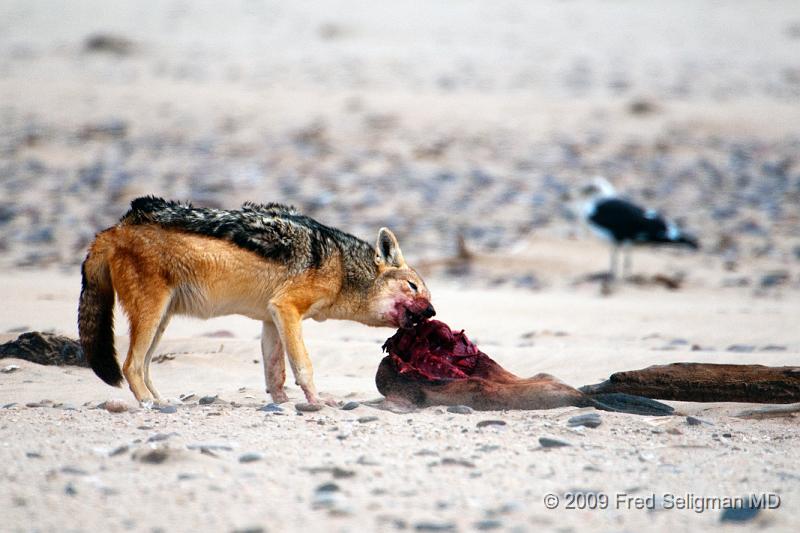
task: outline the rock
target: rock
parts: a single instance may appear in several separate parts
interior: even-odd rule
[[[447,412],[457,414],[470,414],[475,411],[470,407],[465,405],[454,405],[447,408]]]
[[[299,412],[315,412],[319,411],[323,409],[324,405],[320,404],[302,403],[295,404],[295,409]]]
[[[494,426],[503,426],[507,425],[506,421],[489,419],[480,421],[475,425],[479,428]]]
[[[276,413],[280,413],[284,412],[283,408],[279,405],[274,403],[269,403],[257,409],[257,411],[264,412]]]
[[[249,526],[247,527],[234,529],[231,533],[266,533],[266,531],[263,527],[257,526]]]
[[[7,373],[5,374],[12,373],[17,371],[21,368],[17,365],[12,364],[4,367],[0,369],[0,373]]]
[[[72,466],[66,466],[61,468],[61,472],[65,474],[72,475],[76,475],[83,476],[88,475],[88,472],[82,469]]]
[[[208,405],[212,404],[217,400],[218,396],[219,395],[215,395],[211,396],[204,396],[199,399],[198,402],[201,405]]]
[[[367,423],[379,420],[380,419],[376,416],[365,416],[357,419],[357,422],[362,423]]]
[[[102,404],[102,408],[109,412],[114,413],[120,413],[128,411],[129,407],[123,400],[117,399],[112,399],[107,401]]]
[[[108,453],[109,457],[113,457],[124,454],[125,453],[129,450],[129,446],[127,445],[120,445]]]
[[[749,495],[743,496],[744,504],[742,507],[732,507],[724,509],[720,517],[720,522],[735,522],[739,523],[743,522],[747,522],[754,519],[760,513],[760,508],[753,505]]]
[[[158,442],[163,441],[168,439],[172,436],[176,434],[174,433],[156,433],[148,438],[146,442]]]
[[[40,453],[36,452],[26,452],[26,457],[29,458],[42,458],[42,456]]]
[[[596,413],[586,413],[569,418],[567,422],[568,426],[573,427],[582,426],[590,428],[594,428],[598,427],[602,423],[600,415]]]
[[[359,407],[360,403],[356,401],[348,401],[348,402],[344,404],[341,408],[341,409],[346,411],[355,409]]]
[[[695,417],[693,416],[688,416],[687,415],[686,420],[687,425],[692,426],[696,426],[704,424],[709,425],[713,425],[712,423]]]
[[[324,492],[337,492],[341,489],[337,484],[330,482],[321,485],[317,487],[315,492],[319,493]]]
[[[458,458],[444,457],[446,458],[442,458],[439,464],[443,466],[461,466],[469,468],[474,468],[475,464],[470,461],[464,459]]]
[[[165,447],[157,447],[153,448],[149,448],[138,450],[132,455],[132,459],[147,464],[161,464],[167,461],[170,457],[174,455],[174,451]]]
[[[777,271],[774,271],[764,274],[761,278],[759,283],[760,287],[765,289],[784,285],[789,282],[790,278],[789,272],[785,270],[781,270]]]
[[[233,446],[229,444],[225,443],[189,443],[186,447],[191,450],[200,450],[201,452],[216,451],[233,451]]]
[[[156,408],[160,413],[167,414],[172,414],[177,412],[177,407],[173,405],[161,405]]]
[[[756,348],[752,345],[735,344],[728,347],[727,351],[731,352],[742,353],[749,353],[754,352]]]
[[[495,519],[485,519],[474,523],[474,529],[481,531],[485,531],[497,529],[502,527],[502,521]]]
[[[544,448],[551,448],[572,446],[572,444],[566,441],[554,438],[548,437],[540,437],[539,440],[540,445]]]
[[[414,526],[415,531],[439,532],[456,531],[457,529],[456,524],[451,522],[437,522],[421,521],[423,522],[417,522]]]
[[[70,482],[65,485],[65,489],[64,490],[65,494],[69,496],[73,496],[77,495],[77,491],[72,483]]]
[[[86,53],[105,53],[120,56],[128,55],[133,52],[135,47],[132,41],[124,37],[118,35],[103,33],[99,33],[88,36],[85,40],[83,48]]]
[[[248,452],[240,455],[239,460],[240,463],[247,463],[259,461],[263,459],[264,455],[258,452]]]
[[[68,365],[88,367],[81,348],[78,342],[70,338],[50,333],[33,331],[20,334],[17,339],[0,345],[0,358],[7,357],[13,357],[44,365]]]

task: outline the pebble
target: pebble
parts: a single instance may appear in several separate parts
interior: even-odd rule
[[[572,444],[566,441],[554,438],[548,437],[539,437],[539,443],[543,448],[547,448],[562,447],[572,446]]]
[[[156,442],[163,441],[168,439],[172,436],[176,434],[174,433],[156,433],[148,438],[146,442]]]
[[[422,522],[418,522],[414,525],[414,529],[417,531],[446,532],[447,531],[456,531],[456,524],[451,522],[432,522],[424,521]]]
[[[720,517],[720,522],[747,522],[754,519],[760,513],[760,508],[752,505],[749,500],[749,496],[744,496],[744,500],[745,504],[741,507],[733,507],[724,509]]]
[[[210,451],[233,451],[233,446],[229,444],[225,443],[189,443],[186,447],[191,450],[200,450],[201,452]]]
[[[275,403],[268,403],[256,410],[262,412],[281,413],[285,410],[279,405]]]
[[[693,416],[688,416],[687,415],[686,420],[687,425],[692,426],[696,426],[704,424],[710,425],[714,425],[712,423],[695,417]]]
[[[157,407],[158,412],[165,414],[172,414],[177,412],[177,407],[173,405],[163,405]]]
[[[17,365],[12,364],[6,366],[1,369],[0,368],[0,373],[6,373],[6,374],[15,372],[19,370],[21,368]]]
[[[454,405],[447,408],[447,412],[457,414],[470,414],[475,411],[470,407],[465,405]]]
[[[493,519],[486,519],[484,520],[480,520],[473,525],[476,530],[485,531],[501,528],[503,523],[499,520]]]
[[[101,404],[104,409],[109,412],[114,413],[120,413],[128,411],[129,407],[123,400],[117,399],[113,399],[105,402]]]
[[[504,426],[508,424],[504,421],[500,420],[488,419],[490,420],[484,420],[480,421],[475,425],[479,428],[494,426]]]
[[[567,423],[569,427],[573,427],[582,426],[590,428],[595,428],[601,425],[602,421],[600,415],[596,413],[586,413],[569,418]]]
[[[199,399],[198,403],[201,405],[207,405],[212,404],[217,400],[218,396],[219,395],[216,395],[212,396],[204,396]]]
[[[360,403],[356,401],[348,401],[348,402],[344,404],[341,408],[341,409],[346,411],[355,409],[359,407]]]
[[[161,464],[167,461],[168,458],[172,455],[172,451],[167,448],[154,448],[148,449],[134,453],[133,459],[140,462],[148,464]]]
[[[379,420],[380,419],[376,416],[366,416],[356,419],[360,423],[367,423]]]
[[[728,346],[727,351],[731,352],[742,353],[750,353],[755,351],[756,347],[752,345],[736,344]]]
[[[294,408],[299,412],[316,412],[322,410],[324,406],[321,404],[297,403]]]
[[[239,460],[240,463],[247,463],[259,461],[263,459],[264,455],[258,452],[251,452],[240,455]]]

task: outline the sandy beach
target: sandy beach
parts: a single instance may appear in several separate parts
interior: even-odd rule
[[[426,278],[439,319],[466,333],[482,350],[519,377],[547,371],[575,387],[604,381],[614,372],[682,361],[793,366],[800,360],[800,60],[800,15],[793,1],[760,3],[589,1],[504,2],[450,1],[409,5],[390,2],[148,2],[2,2],[0,19],[0,345],[29,330],[76,337],[81,262],[95,233],[115,223],[137,196],[149,194],[233,209],[245,201],[290,203],[306,214],[373,242],[381,225],[395,230],[407,259]],[[797,531],[800,476],[798,416],[744,417],[756,404],[671,402],[675,416],[648,417],[571,407],[544,411],[455,412],[439,406],[402,412],[383,409],[374,380],[383,342],[395,331],[345,322],[303,323],[318,390],[340,405],[313,412],[296,411],[303,393],[287,379],[290,403],[269,407],[260,352],[260,323],[235,315],[205,321],[177,317],[165,332],[151,371],[171,409],[139,407],[128,389],[107,387],[88,368],[39,365],[16,358],[0,358],[0,528],[4,531],[560,531]],[[633,280],[604,295],[594,275],[608,268],[609,248],[579,222],[575,189],[594,175],[605,175],[625,197],[663,212],[699,236],[701,250],[635,249]],[[741,522],[723,520],[718,500],[755,494],[781,501]],[[127,321],[116,309],[116,351],[127,351]],[[570,418],[598,413],[599,427],[570,425]],[[109,399],[125,407],[122,413],[106,409]],[[676,508],[675,498],[688,499],[690,508]]]

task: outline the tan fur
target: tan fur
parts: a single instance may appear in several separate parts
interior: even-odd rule
[[[123,367],[123,373],[136,399],[144,402],[161,399],[150,378],[149,365],[157,344],[171,317],[176,314],[205,318],[233,314],[240,314],[262,322],[262,348],[266,386],[276,403],[288,401],[283,386],[285,378],[284,352],[288,358],[297,383],[310,403],[319,401],[313,378],[313,370],[302,336],[301,321],[306,318],[318,319],[343,318],[378,326],[398,325],[384,312],[413,279],[420,288],[414,295],[402,294],[404,298],[424,298],[428,303],[430,296],[421,279],[406,265],[397,247],[397,253],[401,262],[392,266],[379,264],[379,276],[365,295],[342,293],[342,262],[336,257],[328,259],[320,268],[294,273],[278,261],[272,261],[221,239],[148,225],[126,225],[122,224],[100,233],[91,245],[84,267],[84,275],[90,280],[89,287],[96,291],[114,290],[130,322],[130,346]],[[84,317],[82,306],[80,320],[87,321],[92,317]]]

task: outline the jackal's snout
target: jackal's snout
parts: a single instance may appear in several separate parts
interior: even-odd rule
[[[418,298],[409,305],[405,307],[401,316],[400,323],[400,328],[409,328],[425,320],[435,316],[436,312],[429,300],[422,298]]]

